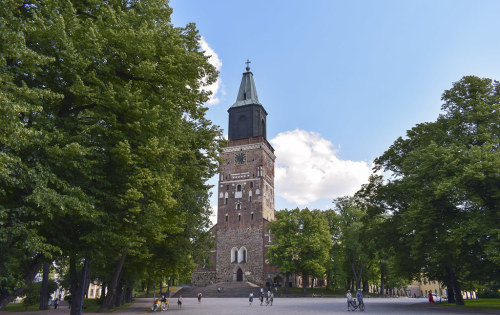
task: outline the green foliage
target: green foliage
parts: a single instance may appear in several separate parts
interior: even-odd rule
[[[25,295],[26,295],[22,303],[26,306],[34,305],[38,305],[40,302],[40,295],[42,283],[40,282],[35,282],[25,291]],[[49,280],[48,285],[48,295],[49,301],[51,296],[50,294],[58,289],[58,283],[53,280]]]
[[[329,253],[332,243],[328,227],[328,223],[321,211],[305,209],[301,210],[297,209],[291,210],[283,210],[276,213],[276,221],[271,222],[266,226],[274,235],[273,242],[267,251],[266,256],[270,263],[280,268],[281,272],[285,274],[294,272],[302,274],[303,278],[310,276],[317,277],[323,277],[326,271],[325,266],[329,258]]]
[[[210,95],[202,88],[216,80],[217,72],[200,49],[199,36],[194,24],[175,28],[170,21],[171,8],[162,0],[130,1],[23,1],[9,0],[2,4],[0,11],[0,165],[0,247],[1,289],[6,292],[23,286],[24,265],[38,254],[64,261],[70,256],[80,265],[84,256],[89,258],[102,281],[109,281],[116,262],[123,252],[132,260],[126,268],[130,281],[142,275],[148,266],[136,262],[148,260],[157,255],[169,257],[168,264],[180,270],[193,265],[193,257],[209,244],[206,231],[209,223],[208,187],[205,183],[217,170],[220,130],[204,117],[207,109],[202,105]],[[175,244],[182,247],[183,251],[176,251]]]
[[[491,222],[500,222],[500,156],[498,152],[500,141],[500,88],[498,82],[467,75],[442,94],[444,112],[435,122],[419,124],[407,132],[407,139],[399,138],[383,155],[376,159],[376,170],[384,170],[392,174],[391,179],[384,183],[380,176],[374,176],[362,194],[369,202],[367,206],[371,218],[375,219],[382,214],[387,216],[383,223],[391,232],[382,238],[392,250],[396,258],[395,265],[399,271],[410,277],[418,277],[422,271],[430,278],[449,280],[445,271],[455,270],[458,278],[462,283],[498,281],[499,255],[498,248],[500,244],[498,225]]]

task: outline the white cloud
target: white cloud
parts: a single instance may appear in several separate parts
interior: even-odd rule
[[[289,201],[301,206],[326,198],[333,199],[341,196],[352,195],[360,188],[362,184],[367,183],[372,167],[365,161],[340,160],[337,156],[339,149],[334,148],[333,143],[323,138],[317,133],[297,129],[292,131],[282,132],[270,141],[274,148],[277,158],[275,168],[275,179],[276,195],[280,196]]]
[[[219,58],[217,54],[209,45],[202,36],[200,39],[200,44],[201,48],[206,56],[210,56],[209,63],[211,64],[219,71],[222,66],[222,62]],[[204,90],[212,92],[211,99],[206,103],[209,105],[214,105],[220,102],[220,99],[217,94],[220,93],[224,95],[225,93],[222,87],[223,87],[220,77],[218,77],[216,82],[211,85],[203,88]]]
[[[210,216],[210,220],[213,227],[217,222],[218,205],[210,205],[212,212]]]

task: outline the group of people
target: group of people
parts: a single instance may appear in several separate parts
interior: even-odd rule
[[[265,294],[263,288],[261,288],[260,291],[260,297],[259,295],[260,305],[262,306],[264,302],[264,298],[266,301],[266,306],[270,305],[271,306],[273,305],[274,297],[274,293],[269,290],[268,289],[267,294]],[[250,292],[249,297],[249,306],[251,306],[253,302],[254,297],[253,292]]]
[[[162,299],[155,299],[152,307],[152,311],[154,312],[158,310],[163,311],[167,311],[169,306],[169,301],[164,295],[160,298]],[[179,295],[177,303],[178,305],[178,309],[180,310],[182,306],[182,300],[183,302],[182,295]],[[199,297],[199,301],[201,301],[201,297]]]
[[[355,304],[351,293],[350,290],[348,290],[346,295],[347,299],[347,307],[349,312],[352,306],[353,309],[357,308],[357,306]],[[364,304],[363,303],[363,297],[362,293],[360,289],[358,289],[356,295],[356,297],[358,301],[358,305]]]

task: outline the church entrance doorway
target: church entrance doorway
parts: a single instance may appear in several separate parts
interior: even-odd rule
[[[241,268],[238,268],[236,276],[236,281],[239,282],[243,281],[243,272]]]

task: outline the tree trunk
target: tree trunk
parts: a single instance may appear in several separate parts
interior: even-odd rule
[[[385,272],[384,268],[380,268],[381,273],[380,280],[380,295],[383,296],[385,287]]]
[[[125,303],[131,303],[132,301],[132,295],[133,289],[130,284],[127,284],[125,292]]]
[[[360,268],[359,275],[356,271],[356,265],[354,261],[351,265],[352,267],[353,275],[355,279],[356,283],[356,290],[359,289],[361,289],[361,280],[363,269],[363,263],[360,264]]]
[[[115,299],[114,302],[114,306],[117,307],[121,306],[123,303],[123,281],[120,281],[116,289]]]
[[[456,306],[457,305],[464,305],[464,302],[459,283],[455,275],[452,267],[450,266],[446,267],[446,269],[449,276],[451,284],[452,284],[453,292],[452,290],[454,297]]]
[[[103,303],[105,299],[106,289],[106,283],[104,282],[102,282],[101,287],[101,294],[100,296],[101,304]]]
[[[78,274],[76,264],[76,257],[72,256],[70,259],[70,282],[71,302],[71,306],[70,315],[81,315],[84,300],[83,299],[84,292],[87,275],[88,264],[89,260],[85,258],[83,267],[81,271],[81,275],[79,277]]]
[[[146,291],[146,295],[149,295],[150,291],[150,284],[151,282],[149,278],[147,281]]]
[[[307,290],[308,283],[308,279],[309,277],[307,273],[303,273],[302,275],[303,287],[303,294],[306,294]]]
[[[30,263],[29,267],[26,270],[25,275],[23,280],[24,284],[23,286],[12,291],[4,290],[0,291],[0,310],[2,309],[15,299],[18,296],[22,296],[26,288],[31,285],[37,274],[42,266],[42,261],[45,257],[41,254],[38,254]]]
[[[286,274],[285,285],[285,293],[288,293],[289,284],[290,280],[289,277],[290,279],[290,274],[288,273]]]
[[[42,310],[46,310],[49,308],[48,303],[49,298],[48,285],[49,279],[50,265],[48,262],[44,262],[43,265],[43,275],[41,288],[40,293],[40,300],[39,309]]]
[[[105,299],[103,304],[100,307],[98,311],[99,312],[105,311],[105,310],[113,308],[113,306],[115,299],[116,292],[120,281],[122,271],[124,262],[127,255],[128,254],[124,253],[118,262],[114,272],[113,277],[111,281],[108,285],[108,291]]]
[[[444,286],[446,287],[447,292],[447,303],[451,304],[455,304],[455,300],[452,288],[452,284],[450,280],[450,277],[447,270],[446,269],[447,275],[446,280],[443,281]]]
[[[85,296],[87,299],[89,298],[88,295],[90,285],[91,275],[91,265],[90,260],[87,259],[87,268],[85,280]]]

